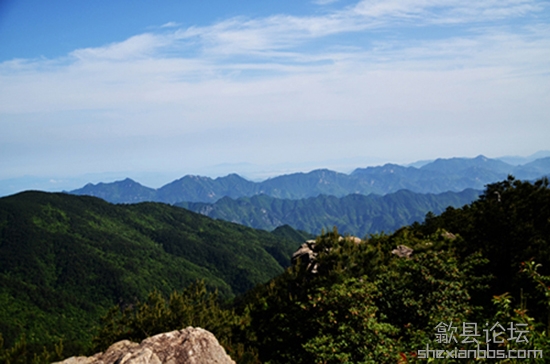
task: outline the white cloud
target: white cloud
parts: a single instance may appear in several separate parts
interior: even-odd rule
[[[39,154],[57,153],[56,157],[73,164],[81,153],[98,156],[97,167],[112,160],[111,171],[125,163],[123,157],[132,154],[132,160],[147,161],[152,169],[165,154],[175,155],[161,164],[177,164],[182,155],[193,155],[195,164],[250,161],[259,163],[266,158],[282,162],[298,157],[318,160],[363,155],[398,155],[405,147],[417,151],[419,160],[438,148],[453,148],[457,153],[470,147],[462,142],[473,130],[493,148],[507,138],[531,139],[528,144],[542,143],[541,135],[550,135],[548,123],[550,84],[550,25],[541,22],[523,26],[497,21],[505,17],[514,19],[541,8],[540,2],[528,1],[387,0],[362,2],[328,14],[302,17],[282,15],[254,19],[232,18],[208,26],[150,32],[102,47],[75,50],[62,59],[14,60],[0,64],[0,121],[3,131],[0,141],[8,155],[34,151]],[[446,29],[448,36],[413,35],[415,30],[426,33]],[[328,148],[318,141],[325,137],[343,141]],[[0,157],[0,164],[7,172],[9,160]],[[353,144],[353,156],[347,150]]]
[[[161,24],[161,28],[171,28],[178,27],[182,24],[176,22],[170,21],[172,22],[168,22],[162,25]]]
[[[503,18],[520,16],[542,10],[543,6],[541,2],[533,0],[486,0],[482,1],[460,0],[362,0],[353,8],[353,12],[364,17],[382,19],[386,22],[396,19],[403,20],[414,19],[416,25],[437,23],[435,24],[447,23],[451,24],[476,21],[489,21]]]
[[[149,33],[134,36],[122,42],[115,43],[102,47],[79,49],[71,52],[70,56],[74,57],[80,60],[91,59],[105,59],[125,61],[137,58],[149,57],[154,55],[156,51],[170,45],[170,40],[162,36]]]

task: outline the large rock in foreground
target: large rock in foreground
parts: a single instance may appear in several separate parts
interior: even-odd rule
[[[104,353],[99,353],[89,357],[71,357],[57,364],[165,364],[236,364],[228,355],[213,334],[201,328],[189,327],[180,331],[174,331],[153,336],[144,340],[139,344],[124,340],[111,345]]]

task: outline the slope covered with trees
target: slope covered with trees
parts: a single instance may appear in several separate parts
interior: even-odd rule
[[[416,229],[426,235],[443,228],[460,235],[466,243],[457,248],[462,255],[478,251],[489,259],[486,271],[494,275],[495,279],[489,291],[490,296],[505,291],[512,291],[518,295],[522,288],[527,288],[525,279],[517,275],[520,263],[532,259],[541,264],[540,273],[544,275],[550,275],[550,192],[547,178],[532,183],[523,182],[510,177],[506,180],[489,185],[478,201],[458,209],[450,207],[445,212],[438,216],[430,214],[423,225]],[[530,299],[534,305],[532,293],[524,289],[524,298]]]
[[[217,289],[222,297],[228,298],[241,293],[282,273],[298,243],[288,238],[230,223],[214,220],[180,208],[158,203],[144,203],[132,205],[113,205],[98,198],[38,192],[27,192],[0,199],[0,329],[5,347],[12,347],[17,340],[24,337],[29,346],[41,351],[43,345],[48,344],[50,348],[61,340],[67,353],[76,353],[90,348],[93,327],[113,303],[123,307],[145,298],[152,289],[167,294],[202,279],[210,290]]]
[[[479,362],[519,363],[525,361],[543,363],[549,350],[550,279],[549,268],[550,191],[547,179],[531,183],[510,179],[490,185],[479,200],[460,209],[450,209],[439,216],[430,215],[425,223],[405,227],[390,235],[375,235],[359,243],[351,239],[342,239],[336,230],[318,236],[313,250],[317,254],[315,271],[306,263],[298,263],[267,283],[258,286],[239,298],[228,308],[217,307],[226,314],[222,327],[203,321],[204,326],[215,332],[238,363],[389,363],[426,362],[426,355],[433,359],[437,352],[430,353],[421,350],[442,350],[443,362],[458,363],[468,358],[473,361],[479,350],[493,350],[493,358],[477,358]],[[140,310],[151,315],[162,307],[165,326],[159,327],[161,331],[172,329],[169,323],[174,314],[170,309],[178,299],[150,296],[151,301],[134,310],[128,310],[121,314],[112,312],[97,339],[122,332],[121,328],[129,328],[134,338],[140,338]],[[411,256],[393,254],[399,245],[413,249]],[[176,324],[185,326],[184,319]]]
[[[438,194],[422,194],[404,190],[382,196],[372,194],[367,196],[355,194],[339,198],[334,196],[323,195],[299,200],[279,199],[264,195],[259,195],[234,199],[225,197],[214,203],[197,203],[183,202],[174,205],[215,218],[233,222],[259,229],[272,230],[281,225],[286,224],[303,231],[318,234],[323,229],[330,229],[335,226],[340,230],[359,237],[382,232],[392,232],[403,226],[423,221],[426,213],[431,212],[437,214],[442,212],[449,206],[460,207],[473,201],[478,198],[480,191],[469,189],[461,192],[449,192]]]
[[[443,350],[444,362],[459,363],[468,358],[473,361],[479,350],[492,350],[497,359],[477,358],[479,362],[527,362],[544,363],[550,348],[550,240],[550,190],[547,178],[531,183],[511,178],[489,186],[478,200],[461,208],[449,208],[440,215],[429,214],[425,222],[404,227],[392,234],[373,235],[359,242],[341,236],[336,229],[318,236],[312,246],[314,261],[299,261],[268,282],[257,286],[229,302],[223,303],[200,282],[172,295],[153,290],[146,299],[124,309],[114,306],[104,318],[94,338],[95,350],[102,350],[114,341],[126,338],[138,340],[148,335],[192,325],[201,326],[213,332],[238,363],[391,363],[426,362],[427,350]],[[277,232],[286,236],[296,236],[287,226]],[[12,351],[3,351],[4,358],[12,355]],[[472,324],[476,325],[478,335],[474,336]],[[506,356],[520,354],[520,360]]]

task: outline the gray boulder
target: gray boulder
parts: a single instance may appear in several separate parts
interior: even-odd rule
[[[111,345],[104,353],[98,353],[90,357],[72,357],[56,364],[181,364],[236,364],[228,355],[213,334],[201,328],[189,327],[183,330],[159,334],[145,339],[139,344],[124,340]]]
[[[408,247],[404,245],[398,245],[396,249],[392,250],[392,252],[391,253],[396,255],[401,258],[410,258],[412,254],[414,251],[413,249]]]
[[[306,269],[312,273],[317,273],[318,263],[316,262],[317,254],[314,250],[315,244],[316,244],[315,240],[306,240],[297,251],[293,253],[291,260],[292,265],[296,265],[299,262],[306,265]]]
[[[315,250],[316,240],[308,240],[302,244],[298,250],[293,253],[291,260],[291,264],[295,265],[299,262],[302,264],[306,265],[306,269],[310,272],[314,274],[318,273],[319,264],[317,261],[318,254]],[[350,241],[356,244],[360,244],[362,241],[361,239],[353,236],[348,236],[344,237],[340,236],[338,239],[340,242],[345,240]]]

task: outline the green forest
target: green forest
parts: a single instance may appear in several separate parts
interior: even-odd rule
[[[257,273],[255,282],[229,284],[224,282],[240,282],[246,259],[237,267],[217,268],[221,275],[200,277],[199,268],[208,266],[208,260],[184,267],[195,274],[175,282],[143,276],[143,262],[134,263],[134,274],[120,277],[134,287],[122,297],[124,304],[113,304],[103,311],[95,326],[70,315],[70,311],[91,312],[98,308],[90,303],[108,293],[94,291],[98,276],[79,277],[81,284],[62,274],[62,265],[52,272],[45,261],[58,256],[56,249],[68,249],[75,244],[73,240],[51,245],[37,242],[15,253],[9,242],[23,239],[18,234],[31,234],[34,228],[14,227],[11,219],[20,203],[1,210],[0,223],[2,238],[0,249],[2,320],[28,309],[28,316],[20,316],[18,324],[0,327],[4,340],[0,357],[5,363],[46,362],[79,353],[89,355],[123,339],[138,341],[148,336],[189,326],[199,326],[212,331],[237,363],[399,363],[435,361],[449,363],[464,362],[466,355],[485,350],[495,356],[476,360],[506,363],[545,362],[544,355],[550,355],[550,192],[548,178],[530,182],[510,178],[488,185],[479,199],[461,208],[449,208],[439,215],[428,213],[424,222],[403,227],[391,234],[370,235],[358,243],[335,228],[315,237],[316,270],[309,264],[299,262],[267,278]],[[82,234],[72,225],[74,219],[50,202],[39,217],[18,221],[48,230],[50,235],[41,242],[62,239],[64,232],[73,231],[79,239],[105,244],[112,250],[119,249],[108,233],[115,226],[104,226],[105,234],[98,240]],[[163,231],[159,222],[149,217],[148,213],[160,208],[158,204],[139,204],[134,206],[117,206],[116,219],[128,219],[155,244],[159,252],[167,252],[182,259],[188,256],[154,234],[153,224]],[[282,262],[308,237],[287,227],[279,234],[287,240],[260,240],[255,258]],[[61,325],[58,332],[33,346],[32,330],[24,331],[24,325],[41,321],[50,325]],[[71,325],[90,332],[78,347],[71,346],[71,337],[61,335]],[[60,277],[64,277],[75,296],[50,297],[56,285],[61,285]],[[99,246],[98,264],[107,264],[111,250]],[[22,272],[18,260],[35,260],[32,270]],[[244,232],[239,238],[242,254],[252,242]],[[150,248],[148,269],[156,274],[154,248]],[[132,229],[120,243],[140,240]],[[109,224],[103,215],[98,213],[94,224]],[[203,233],[207,233],[208,223],[223,223],[204,219]],[[167,225],[170,214],[162,213],[160,220]],[[100,204],[98,200],[90,198],[81,204]],[[42,311],[31,314],[30,307],[40,306]],[[121,289],[114,281],[111,289]],[[74,260],[82,259],[76,255],[69,255]],[[81,262],[93,268],[94,263]]]
[[[127,307],[147,298],[148,293],[154,291],[167,295],[176,290],[180,290],[201,279],[210,291],[217,291],[220,298],[229,299],[273,278],[290,265],[290,257],[297,244],[310,236],[284,226],[271,233],[213,219],[179,208],[160,203],[144,203],[129,205],[114,205],[93,197],[30,191],[0,199],[0,326],[2,358],[22,352],[22,358],[11,362],[30,362],[36,353],[60,351],[63,345],[63,357],[93,351],[92,341],[101,316],[105,315],[112,306]]]
[[[368,195],[352,194],[339,198],[334,196],[324,195],[296,200],[274,198],[266,195],[258,195],[236,199],[225,197],[213,203],[199,203],[181,202],[174,205],[218,219],[235,222],[250,227],[267,230],[272,230],[281,225],[286,224],[300,230],[318,234],[323,228],[337,226],[340,231],[356,236],[362,237],[370,233],[387,232],[392,232],[403,226],[411,224],[416,221],[423,221],[427,212],[441,213],[449,206],[460,207],[477,199],[481,191],[467,189],[461,192],[449,192],[437,194],[422,194],[404,190],[380,196],[372,194]]]

